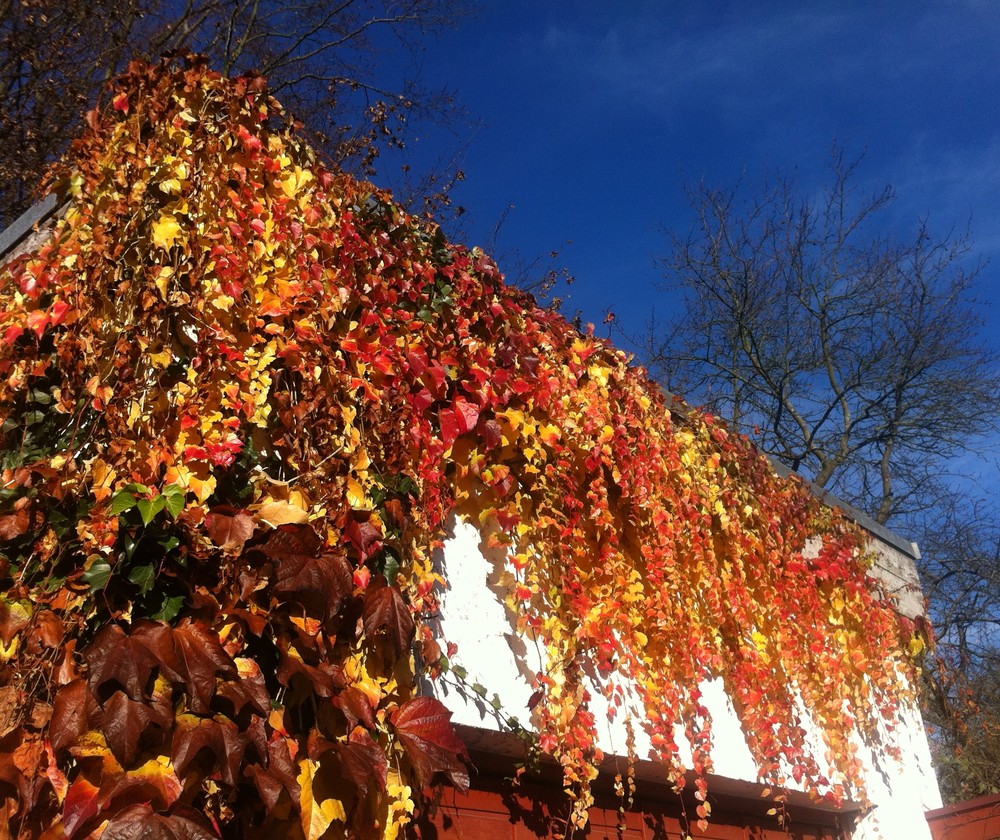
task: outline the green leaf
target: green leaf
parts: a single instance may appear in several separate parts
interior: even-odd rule
[[[179,538],[173,535],[163,535],[157,541],[157,543],[161,548],[165,555],[170,553],[180,545],[180,541]]]
[[[154,620],[158,620],[168,622],[177,616],[183,605],[185,600],[183,596],[164,596],[160,609],[151,616]]]
[[[376,570],[382,573],[388,582],[392,583],[395,582],[400,568],[400,564],[398,559],[392,551],[385,549],[382,554],[381,562],[376,563]]]
[[[185,501],[185,494],[183,490],[176,485],[168,485],[163,492],[162,497],[165,501],[165,508],[171,518],[175,518],[183,509]]]
[[[83,574],[83,580],[89,585],[92,594],[104,588],[108,581],[113,571],[109,563],[103,558],[98,558],[92,564]]]
[[[131,493],[123,489],[114,496],[111,503],[110,511],[111,515],[118,516],[135,506],[136,502],[135,496]]]
[[[30,392],[30,398],[32,402],[42,405],[48,405],[52,403],[53,399],[51,393],[37,389],[32,389]]]
[[[145,499],[137,501],[137,506],[144,526],[148,526],[153,519],[164,509],[167,500],[161,495],[156,495],[152,500]]]
[[[134,567],[129,572],[128,579],[140,587],[140,592],[143,596],[152,589],[155,582],[156,574],[153,563]]]

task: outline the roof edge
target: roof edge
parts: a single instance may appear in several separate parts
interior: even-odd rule
[[[50,192],[42,199],[30,207],[8,227],[0,233],[0,258],[5,257],[28,237],[37,227],[41,225],[57,212],[60,206],[59,200],[55,192]]]
[[[835,508],[871,534],[915,561],[921,558],[919,547],[916,543],[908,540],[878,522],[864,512],[838,497],[781,463],[771,456],[767,456],[773,469],[782,477],[795,476],[824,505]]]

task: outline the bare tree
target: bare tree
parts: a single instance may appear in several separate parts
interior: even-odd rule
[[[995,687],[1000,676],[1000,525],[992,502],[975,503],[976,493],[948,474],[954,455],[983,447],[1000,419],[1000,364],[995,350],[982,340],[973,284],[981,265],[970,258],[967,235],[935,237],[925,221],[908,238],[894,238],[888,210],[895,196],[890,186],[865,193],[855,186],[857,164],[835,153],[829,182],[823,191],[804,198],[793,179],[776,176],[761,196],[744,201],[741,189],[717,190],[700,186],[689,193],[697,224],[687,237],[673,237],[671,255],[663,261],[667,288],[682,292],[682,313],[665,327],[651,323],[641,342],[651,369],[667,388],[706,405],[755,439],[764,451],[871,514],[878,522],[897,522],[922,545],[921,573],[938,639],[937,651],[927,658],[923,697],[943,793],[950,801],[997,790],[1000,785],[1000,708]]]
[[[385,55],[416,54],[429,34],[451,24],[462,11],[461,0],[133,0],[93,0],[85,4],[60,0],[0,0],[0,78],[4,99],[0,120],[0,224],[6,224],[28,206],[43,170],[79,132],[81,120],[108,81],[133,57],[152,59],[171,51],[204,52],[214,67],[227,75],[250,71],[263,73],[284,105],[308,124],[316,142],[335,160],[370,176],[383,149],[402,149],[421,120],[452,120],[457,113],[447,92],[422,90],[413,66],[404,67],[385,61]]]
[[[722,191],[700,186],[689,194],[698,225],[690,236],[672,238],[672,254],[663,262],[668,287],[684,294],[683,314],[664,330],[652,326],[642,341],[651,368],[666,387],[712,408],[737,428],[751,434],[763,450],[868,512],[879,522],[924,509],[938,494],[926,492],[945,462],[997,427],[1000,381],[996,354],[977,337],[981,322],[971,291],[979,266],[969,266],[969,242],[965,235],[936,238],[924,222],[904,241],[881,232],[894,195],[890,186],[863,194],[853,184],[857,166],[835,153],[830,183],[818,197],[802,198],[794,181],[777,176],[761,197],[744,203],[739,189]]]
[[[931,744],[942,792],[947,801],[958,801],[979,795],[1000,792],[1000,658],[1000,523],[993,502],[971,503],[968,498],[950,495],[941,499],[932,516],[925,517],[919,534],[924,558],[921,571],[924,587],[932,605],[937,642],[935,654],[924,663],[924,717],[931,730]]]

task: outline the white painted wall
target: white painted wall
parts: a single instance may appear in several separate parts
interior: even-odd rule
[[[456,661],[468,670],[467,684],[479,683],[503,700],[505,714],[517,716],[523,724],[528,725],[527,705],[532,692],[530,681],[543,664],[543,653],[534,642],[516,637],[502,599],[492,586],[506,561],[502,552],[482,551],[478,529],[465,521],[455,521],[452,535],[446,542],[440,561],[447,586],[441,597],[441,629],[444,639],[460,644]],[[919,712],[913,710],[906,715],[903,727],[895,734],[904,759],[899,763],[883,756],[879,768],[870,755],[866,762],[868,795],[876,807],[855,832],[856,840],[918,840],[931,838],[923,811],[942,805]],[[738,720],[719,680],[703,685],[704,702],[712,714],[714,774],[756,783],[757,773]],[[492,731],[500,727],[485,705],[473,695],[462,696],[445,678],[433,688],[453,713],[453,722]],[[599,746],[608,755],[624,755],[626,739],[623,719],[608,723],[600,692],[595,692],[591,708],[600,725]],[[651,743],[637,725],[637,756],[644,759],[649,753]],[[677,743],[686,744],[682,732],[677,732]],[[680,757],[690,766],[690,755]],[[633,717],[642,720],[641,711]]]

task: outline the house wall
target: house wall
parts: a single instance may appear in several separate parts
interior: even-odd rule
[[[504,701],[506,715],[515,715],[527,726],[531,678],[543,665],[543,651],[532,642],[517,637],[495,582],[506,561],[502,553],[481,549],[479,532],[468,522],[455,521],[452,536],[446,541],[440,560],[447,587],[441,597],[441,632],[445,639],[460,643],[456,660],[468,670],[465,686],[480,683],[492,697],[494,691]],[[905,714],[902,727],[895,737],[903,756],[900,763],[865,750],[867,791],[876,808],[860,820],[852,836],[861,840],[931,840],[923,812],[941,805],[927,742],[917,710]],[[738,719],[719,680],[703,685],[704,702],[712,714],[714,734],[713,748],[714,772],[718,777],[755,784],[758,775]],[[472,730],[497,733],[502,728],[485,703],[446,674],[432,689],[453,712],[455,722]],[[591,707],[600,723],[599,746],[609,756],[624,756],[626,736],[623,720],[608,722],[600,692],[595,692]],[[639,729],[635,751],[640,758],[648,757],[651,746],[647,735]],[[890,554],[896,549],[884,547],[896,566],[906,567],[906,558]],[[678,743],[684,744],[683,733],[678,733]]]

